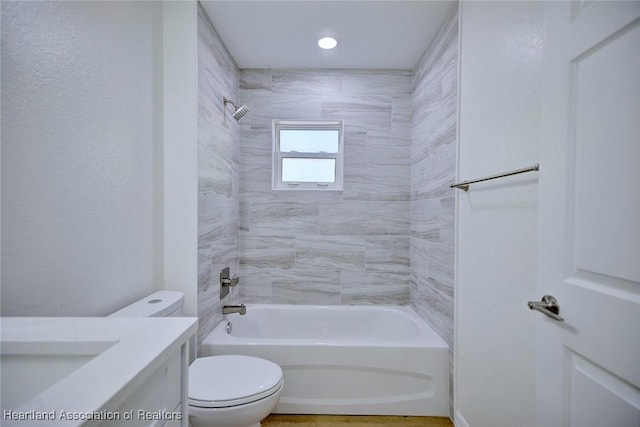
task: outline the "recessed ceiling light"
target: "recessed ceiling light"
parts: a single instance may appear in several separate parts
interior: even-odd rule
[[[325,37],[318,40],[318,46],[323,49],[331,49],[335,48],[337,44],[337,40],[335,38],[331,37]]]

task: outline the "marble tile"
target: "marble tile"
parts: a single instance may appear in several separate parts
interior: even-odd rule
[[[199,261],[207,265],[208,275],[208,283],[204,286],[199,286],[198,291],[198,315],[200,322],[200,328],[198,333],[198,337],[200,341],[222,320],[221,310],[223,304],[228,303],[236,298],[238,293],[237,289],[232,290],[231,294],[221,301],[219,295],[220,291],[219,278],[220,271],[225,267],[230,267],[232,277],[237,276],[239,269],[237,263],[237,237],[229,238],[216,240],[215,244],[210,247],[209,251],[204,253],[202,257],[199,257]]]
[[[240,227],[242,238],[240,246],[241,268],[255,268],[262,274],[286,275],[287,280],[277,285],[273,275],[270,300],[300,303],[318,292],[304,293],[299,281],[292,279],[291,271],[303,272],[324,270],[338,273],[341,277],[334,292],[323,293],[321,289],[311,300],[327,300],[333,303],[340,303],[340,289],[349,286],[368,286],[390,279],[375,275],[394,274],[393,279],[401,289],[385,300],[405,301],[404,288],[409,292],[408,247],[411,185],[411,124],[413,73],[408,71],[380,70],[244,70],[240,72],[240,97],[251,109],[249,125],[244,119],[240,129]],[[271,191],[271,121],[275,118],[316,120],[337,119],[345,121],[345,190],[341,192],[301,191]],[[389,272],[368,271],[365,262],[366,236],[394,236],[388,241],[395,242],[405,239],[405,245],[391,243],[388,248],[373,244],[369,250],[372,270],[382,269]],[[267,241],[256,239],[269,236],[279,238],[295,238],[296,246],[293,258],[289,247],[277,246],[269,253]],[[269,295],[256,285],[253,289],[246,288],[244,296],[264,301]],[[320,283],[316,277],[306,278],[313,283]],[[389,255],[389,260],[381,260],[385,253]],[[292,289],[285,289],[283,283],[290,285]]]
[[[354,201],[347,203],[340,201],[320,202],[319,217],[321,234],[334,235],[388,235],[391,212],[390,213],[389,203],[384,202]]]
[[[241,266],[239,278],[240,278],[240,282],[238,286],[240,299],[242,303],[271,303],[272,297],[272,277],[269,269],[261,268],[257,268],[249,266]]]
[[[411,199],[427,199],[453,197],[455,191],[448,186],[454,181],[455,175],[455,161],[456,149],[455,144],[452,143],[418,163],[413,165],[412,170],[412,180]]]
[[[410,273],[416,277],[427,277],[428,273],[429,257],[429,248],[430,250],[429,242],[423,239],[411,236],[410,241]]]
[[[242,69],[239,74],[239,87],[241,98],[245,92],[248,94],[252,94],[263,92],[270,93],[272,89],[272,71],[268,69]]]
[[[272,270],[272,302],[278,304],[340,304],[340,271],[282,270]]]
[[[222,312],[222,306],[219,299],[219,292],[213,289],[207,289],[209,290],[198,292],[198,313],[199,325],[197,337],[198,344],[198,348],[203,339],[215,328],[219,322],[223,320]]]
[[[393,286],[405,288],[409,290],[411,283],[410,276],[404,272],[398,273],[379,272],[342,270],[341,273],[341,289],[353,288],[368,289],[372,287],[377,287],[384,288],[389,286]]]
[[[392,100],[390,96],[370,95],[363,95],[359,96],[343,96],[335,100],[328,100],[321,104],[321,120],[344,120],[345,124],[345,129],[357,129],[369,131],[374,130],[385,130],[391,128],[391,112]]]
[[[224,78],[222,82],[226,84],[237,82],[238,68],[213,25],[200,5],[198,5],[198,41],[207,47],[198,51],[200,59],[209,58],[214,61],[218,72],[221,72]],[[234,76],[237,79],[233,80]],[[209,69],[207,66],[205,69]]]
[[[213,191],[219,194],[231,196],[232,192],[233,150],[231,146],[231,135],[226,131],[222,125],[216,125],[208,123],[203,120],[198,120],[198,191]]]
[[[250,201],[241,200],[239,203],[239,232],[244,234],[248,233],[251,221],[250,208]]]
[[[419,281],[418,300],[422,302],[419,304],[412,303],[418,314],[430,324],[434,329],[445,341],[450,348],[453,348],[453,312],[454,308],[453,299],[449,298],[425,282]]]
[[[367,275],[368,284],[373,286],[384,287],[390,286],[392,285],[397,286],[401,286],[409,288],[411,284],[410,279],[410,275],[403,273],[388,273],[368,272]]]
[[[408,277],[410,257],[409,255],[410,245],[408,236],[387,236],[383,237],[366,237],[366,253],[365,267],[368,272],[389,273],[394,273]]]
[[[440,243],[453,248],[455,244],[455,197],[449,197],[440,199],[440,213],[439,217],[440,237]]]
[[[212,192],[204,192],[199,194],[198,199],[198,233],[199,243],[211,243],[217,239],[233,237],[238,235],[239,201],[225,197]]]
[[[239,272],[238,253],[239,248],[237,235],[232,237],[216,239],[211,248],[211,256],[210,260],[211,268],[211,287],[216,288],[218,291],[220,286],[219,279],[220,271],[229,266],[231,277],[237,277]]]
[[[397,201],[392,203],[387,203],[386,206],[389,211],[389,235],[399,235],[401,236],[410,234],[410,201]]]
[[[343,80],[343,73],[339,70],[273,70],[272,92],[276,94],[293,94],[329,96],[336,96],[342,94]]]
[[[424,80],[426,74],[436,61],[440,61],[444,58],[448,57],[451,53],[457,55],[458,27],[458,15],[456,11],[453,16],[443,24],[430,44],[425,51],[424,55],[420,60],[417,69],[414,73],[414,80]]]
[[[444,93],[453,93],[457,95],[457,69],[458,65],[457,62],[458,58],[457,45],[455,48],[451,49],[450,54],[455,58],[448,63],[448,67],[452,70],[443,76],[442,85],[442,89]],[[457,99],[456,102],[457,105]]]
[[[395,70],[344,70],[342,78],[343,80],[342,95],[367,95],[373,93],[394,96],[400,96],[404,95],[410,97],[412,90],[412,84],[413,76],[411,71]]]
[[[437,153],[448,145],[455,144],[456,138],[456,117],[455,92],[447,98],[434,102],[432,108],[436,111],[430,112],[425,108],[417,110],[414,116],[416,125],[413,128],[413,138],[416,143],[412,148],[411,157],[414,164],[419,162]],[[425,116],[420,118],[421,114]]]
[[[410,301],[410,294],[409,285],[387,284],[386,286],[374,285],[369,285],[358,287],[350,287],[342,289],[342,304],[352,304],[365,305],[369,304],[388,305],[408,305]]]
[[[333,270],[337,271],[346,270],[365,270],[365,242],[364,238],[357,236],[322,236],[307,235],[296,237],[296,253],[295,266],[297,270],[305,269],[312,270]]]
[[[391,129],[393,133],[398,139],[405,140],[411,140],[411,131],[413,116],[413,107],[412,98],[393,96],[392,99],[392,125]]]
[[[305,94],[284,94],[280,95],[273,93],[267,94],[254,94],[245,101],[251,110],[247,118],[250,118],[251,129],[267,130],[271,132],[273,119],[285,120],[289,119],[296,120],[321,120],[322,102],[326,99],[332,99],[329,97],[322,97]]]
[[[242,178],[240,181],[240,198],[243,200],[254,200],[260,198],[271,198],[272,186],[272,178],[271,167],[270,163],[268,167],[257,165],[241,165]]]
[[[206,291],[211,285],[212,270],[211,267],[211,255],[212,251],[211,244],[210,243],[202,245],[199,245],[198,252],[198,290]]]
[[[250,266],[260,268],[270,268],[289,269],[294,267],[295,259],[295,238],[267,237],[241,236],[239,240],[240,259],[239,263],[241,267]]]
[[[321,120],[322,103],[326,100],[334,98],[326,95],[322,96],[315,96],[308,94],[296,94],[276,96],[274,93],[271,97],[271,102],[269,106],[269,113],[272,119],[311,120]]]
[[[365,169],[345,171],[344,176],[344,190],[343,192],[345,200],[395,201],[408,201],[410,196],[410,169],[404,165],[367,165]]]
[[[441,204],[439,199],[423,199],[419,200],[415,200],[411,202],[411,237],[418,237],[425,240],[436,241],[440,241],[440,222]]]
[[[366,146],[367,164],[371,166],[386,166],[390,165],[403,166],[407,166],[411,164],[411,142],[410,135],[405,138],[399,138],[397,134],[392,130],[388,131],[372,131],[367,133]]]
[[[247,131],[254,130],[265,132],[270,132],[272,120],[275,118],[271,110],[272,96],[271,91],[250,91],[246,89],[241,91],[241,102],[249,107],[250,111],[239,123],[241,124],[240,129],[241,134],[240,143],[244,146],[242,142],[247,134]]]
[[[443,86],[439,82],[431,80],[426,80],[427,83],[417,85],[414,89],[413,107],[412,116],[414,129],[423,126],[429,128],[430,123],[425,122],[425,119],[428,119],[429,115],[437,111],[442,102],[443,96]]]
[[[363,131],[351,131],[344,134],[344,169],[349,171],[356,170],[361,170],[366,169],[369,150],[368,137],[369,139],[368,133]]]
[[[340,279],[341,289],[349,287],[364,287],[369,285],[369,274],[364,270],[357,270],[353,271],[349,270],[342,270]]]
[[[249,212],[250,218],[248,232],[254,236],[291,236],[309,234],[318,234],[319,230],[319,202],[288,202],[269,200],[257,200],[250,202]]]
[[[266,194],[259,195],[256,199],[259,200],[267,200],[278,201],[284,203],[292,202],[294,203],[298,202],[303,203],[310,202],[322,204],[324,202],[335,202],[343,200],[342,191],[328,191],[306,190],[285,190],[283,191],[272,191]]]
[[[411,302],[420,316],[433,326],[437,333],[444,338],[451,350],[453,346],[453,314],[454,232],[455,203],[454,192],[447,186],[454,180],[456,163],[457,80],[457,29],[458,17],[456,11],[440,28],[437,35],[419,62],[413,77],[411,167],[411,225],[410,258]]]
[[[272,131],[270,127],[269,129],[248,129],[242,132],[242,143],[239,148],[240,157],[239,161],[241,166],[248,165],[258,165],[266,167],[270,169],[272,156]]]
[[[234,289],[222,302],[219,297],[219,270],[228,266],[234,275],[238,274],[238,233],[240,212],[239,199],[239,127],[224,108],[223,96],[236,99],[238,92],[238,68],[200,5],[198,9],[198,116],[197,120],[198,138],[198,307],[199,326],[198,337],[199,343],[222,319],[221,308],[225,301],[232,301],[238,297],[238,291]]]
[[[454,248],[436,243],[429,243],[429,259],[428,278],[430,285],[441,292],[448,297],[453,299],[454,295]]]

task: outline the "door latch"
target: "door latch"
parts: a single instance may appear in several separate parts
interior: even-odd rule
[[[533,301],[529,301],[528,306],[531,310],[535,310],[540,312],[553,319],[559,321],[565,321],[559,314],[560,311],[558,302],[553,296],[549,295],[543,295],[541,302]]]

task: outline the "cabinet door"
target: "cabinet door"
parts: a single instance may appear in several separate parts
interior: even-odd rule
[[[147,377],[138,387],[131,391],[125,402],[114,412],[120,419],[107,421],[102,426],[115,427],[158,427],[166,425],[188,426],[188,422],[181,425],[181,420],[187,419],[187,412],[181,412],[182,407],[183,373],[189,372],[183,368],[187,359],[183,358],[182,351],[187,345],[183,345],[180,349],[171,354],[168,360]]]

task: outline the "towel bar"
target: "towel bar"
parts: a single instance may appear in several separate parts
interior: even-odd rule
[[[508,172],[503,173],[489,176],[473,180],[463,181],[464,182],[454,183],[450,184],[449,188],[456,188],[461,189],[464,191],[468,191],[470,184],[500,178],[533,171],[539,171],[539,164],[534,164],[533,166],[515,170]]]

